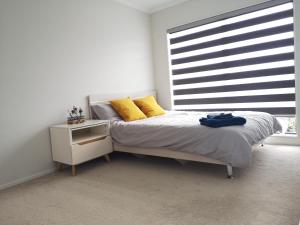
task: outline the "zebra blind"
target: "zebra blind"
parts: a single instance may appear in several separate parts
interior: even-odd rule
[[[169,53],[171,72],[173,99],[173,109],[178,110],[215,111],[242,111],[246,110],[267,112],[276,115],[295,115],[295,79],[294,54],[293,7],[293,2],[285,0],[275,0],[268,2],[178,27],[168,30]]]

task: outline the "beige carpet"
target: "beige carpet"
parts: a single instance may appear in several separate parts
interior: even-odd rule
[[[102,158],[78,167],[78,174],[75,178],[70,176],[70,169],[21,185],[0,192],[0,225],[132,225],[252,225],[298,225],[300,216],[300,148],[293,147],[265,146],[263,149],[254,153],[253,167],[242,170],[235,170],[235,179],[231,180],[225,178],[225,167],[198,163],[187,163],[184,167],[174,160],[151,157],[139,159],[131,155],[123,154],[113,154],[111,163],[106,163]]]

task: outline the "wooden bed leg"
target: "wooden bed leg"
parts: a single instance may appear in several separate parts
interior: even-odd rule
[[[233,179],[233,169],[231,165],[226,165],[227,169],[227,178],[232,179]]]
[[[57,167],[58,171],[62,171],[64,169],[64,165],[62,163],[58,162],[57,163]]]
[[[76,165],[72,165],[72,176],[76,176]]]

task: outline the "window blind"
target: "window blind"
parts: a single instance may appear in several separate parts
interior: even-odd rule
[[[295,115],[295,79],[294,54],[293,2],[289,0],[275,0],[264,3],[178,27],[168,30],[169,53],[174,110],[214,111],[242,111],[246,110],[267,112],[276,115]]]

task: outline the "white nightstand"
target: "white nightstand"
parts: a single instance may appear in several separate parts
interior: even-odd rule
[[[51,126],[50,128],[52,151],[52,156],[54,161],[61,163],[60,165],[66,164],[72,166],[72,175],[75,176],[76,174],[76,165],[87,161],[104,155],[107,161],[111,161],[108,154],[112,152],[112,143],[110,135],[109,126],[109,121],[105,120],[88,120],[83,123],[70,125],[66,124]]]

